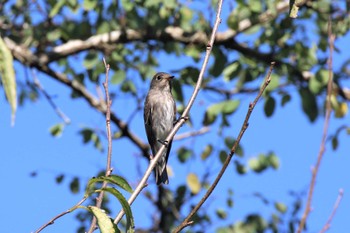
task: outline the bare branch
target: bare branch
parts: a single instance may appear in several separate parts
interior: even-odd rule
[[[180,134],[176,136],[175,136],[173,140],[182,140],[187,138],[196,136],[204,134],[208,132],[209,132],[210,128],[211,127],[206,126],[204,128],[203,126],[200,130],[196,131],[193,131]]]
[[[82,200],[81,200],[75,205],[71,208],[66,211],[63,212],[59,214],[53,218],[45,224],[39,228],[39,229],[35,231],[35,233],[39,233],[40,232],[48,226],[54,224],[54,220],[55,221],[59,218],[69,213],[70,213],[79,207],[88,197],[89,196],[84,196]]]
[[[43,94],[48,101],[51,106],[59,117],[63,120],[65,124],[70,124],[71,120],[67,117],[55,103],[52,99],[51,97],[46,91],[41,84],[39,80],[33,71],[32,69],[33,80],[34,78],[34,84]]]
[[[185,122],[188,118],[188,114],[194,102],[201,87],[202,82],[205,70],[206,70],[209,59],[215,39],[216,32],[221,21],[220,14],[221,14],[222,2],[224,0],[218,0],[218,6],[217,13],[215,22],[210,39],[206,47],[206,53],[199,75],[195,88],[189,101],[180,118],[177,122],[173,129],[165,140],[165,141],[169,141],[173,138],[176,133]],[[165,145],[162,145],[160,149],[159,149],[157,153],[151,161],[143,177],[138,185],[132,194],[128,201],[130,206],[139,194],[141,192],[142,188],[147,181],[155,166],[157,162],[161,156],[165,148]],[[120,221],[124,214],[123,210],[121,210],[113,222],[116,224]]]
[[[331,20],[329,17],[328,23],[328,27],[329,45],[330,53],[328,62],[329,70],[329,78],[327,88],[326,105],[325,122],[324,120],[323,133],[319,151],[315,167],[312,170],[312,176],[308,194],[306,206],[298,228],[296,233],[301,233],[305,227],[306,221],[311,209],[312,200],[317,176],[320,166],[325,150],[325,144],[327,139],[328,129],[330,119],[330,115],[332,110],[331,104],[331,100],[333,79],[332,67],[333,55],[335,35],[332,32],[331,24]]]
[[[112,102],[111,103],[110,96],[108,86],[108,79],[109,75],[110,65],[106,63],[105,58],[103,58],[104,65],[106,70],[105,77],[105,81],[103,84],[103,86],[105,90],[105,96],[107,104],[106,119],[106,125],[108,144],[107,159],[105,175],[107,178],[111,174],[113,169],[111,168],[112,150],[112,136],[110,123],[111,119],[111,112],[110,110]],[[99,194],[98,199],[97,197],[96,207],[100,208],[102,204],[104,195],[105,194],[102,190]],[[97,221],[96,217],[94,216],[91,223],[88,233],[92,233],[95,230]],[[101,190],[107,186],[107,182],[103,182]]]
[[[324,233],[325,232],[330,228],[331,224],[332,221],[338,208],[343,197],[343,193],[344,193],[343,189],[340,189],[339,192],[337,199],[334,205],[333,210],[331,214],[323,228],[321,229],[320,233]]]
[[[194,215],[205,202],[211,194],[215,188],[222,177],[232,158],[239,144],[242,137],[243,137],[244,133],[248,127],[248,122],[250,118],[250,116],[255,106],[266,88],[270,82],[271,78],[272,69],[273,69],[275,63],[273,62],[272,61],[270,68],[270,69],[265,79],[263,86],[261,87],[259,92],[253,103],[250,103],[247,114],[243,123],[241,129],[237,138],[221,169],[213,183],[202,198],[198,204],[194,207],[190,213],[183,221],[173,232],[173,233],[177,233],[179,232],[186,227],[192,224],[194,222],[190,220]]]

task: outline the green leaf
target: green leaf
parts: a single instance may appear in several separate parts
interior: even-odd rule
[[[61,36],[61,30],[57,29],[56,29],[52,31],[49,31],[46,35],[47,39],[52,42],[54,42],[60,38]]]
[[[235,163],[237,173],[241,175],[245,174],[247,171],[246,167],[238,162],[239,161],[234,161],[234,165]]]
[[[219,114],[229,115],[233,113],[238,107],[240,103],[240,101],[238,100],[228,100],[209,106],[207,110],[206,111],[203,122],[204,125],[208,125],[213,123],[216,119]]]
[[[312,76],[309,81],[309,87],[310,91],[314,94],[318,94],[324,89],[325,89],[328,82],[329,75],[329,71],[324,69],[321,69],[316,72],[315,76]]]
[[[270,92],[278,88],[280,84],[280,76],[276,74],[272,73],[270,77],[271,77],[271,80],[269,84],[266,88],[266,91]]]
[[[273,153],[269,153],[267,156],[268,162],[271,167],[275,169],[278,169],[280,165],[280,162],[278,157]]]
[[[173,79],[172,86],[173,94],[174,98],[180,102],[183,102],[184,100],[183,93],[182,89],[181,84],[176,78],[174,81]]]
[[[221,150],[219,154],[219,158],[222,164],[225,162],[228,155],[227,154],[224,150]]]
[[[186,7],[182,6],[179,12],[181,16],[180,21],[180,26],[183,30],[187,31],[191,31],[192,28],[192,24],[189,22],[192,20],[193,16],[193,11],[190,9]]]
[[[284,94],[281,101],[281,106],[283,107],[286,103],[290,102],[291,98],[292,97],[288,94]]]
[[[199,75],[199,70],[195,67],[193,67],[189,66],[181,70],[181,81],[182,79],[185,84],[195,85],[196,82]]]
[[[82,129],[79,133],[83,136],[83,143],[85,144],[91,141],[91,143],[92,141],[95,148],[102,152],[103,151],[103,147],[99,136],[91,129],[87,128],[84,128],[86,129]]]
[[[350,135],[350,127],[347,127],[346,130],[347,135]]]
[[[51,18],[52,18],[56,15],[58,14],[58,13],[65,4],[67,2],[64,0],[58,0],[50,11],[49,16]]]
[[[125,80],[127,81],[124,81],[121,87],[121,90],[124,92],[131,92],[132,94],[136,94],[136,88],[134,83],[130,80]]]
[[[229,65],[224,68],[223,73],[224,79],[225,81],[229,81],[232,80],[237,73],[237,72],[235,71],[240,70],[241,65],[240,64],[238,61],[234,61],[236,62],[233,62]]]
[[[229,137],[225,137],[224,142],[227,148],[230,149],[231,149],[234,144],[236,140],[232,137],[228,136]]]
[[[85,68],[89,70],[89,69],[93,69],[99,62],[101,62],[97,53],[95,52],[89,52],[86,56],[84,61],[83,64]]]
[[[270,166],[269,161],[265,155],[261,154],[254,158],[251,158],[248,162],[249,167],[255,172],[258,173],[260,173]]]
[[[61,136],[64,128],[64,124],[60,123],[58,124],[57,124],[51,127],[50,130],[49,130],[52,136],[57,137]]]
[[[200,189],[201,189],[201,185],[199,180],[196,174],[192,173],[189,173],[187,177],[187,184],[192,194],[196,194],[199,193]]]
[[[95,8],[97,4],[98,1],[96,0],[84,0],[83,3],[83,8],[88,11],[89,10],[91,10]]]
[[[101,232],[102,233],[116,233],[115,227],[113,222],[111,218],[105,213],[105,211],[95,206],[88,206],[87,208],[91,211],[96,218],[97,219],[97,223]]]
[[[316,119],[318,115],[318,111],[316,99],[315,95],[312,94],[308,88],[301,88],[299,91],[300,97],[301,95],[302,104],[302,108],[304,112],[308,117],[311,122],[314,122]]]
[[[265,99],[264,110],[265,114],[267,117],[271,117],[272,116],[275,109],[276,103],[275,99],[271,96],[270,96]]]
[[[250,9],[248,7],[244,6],[241,5],[241,6],[236,7],[234,11],[233,10],[227,19],[227,24],[231,29],[236,30],[237,30],[239,26],[239,22],[243,21],[242,20],[250,17],[252,13]]]
[[[209,71],[211,75],[215,76],[213,77],[218,77],[223,71],[225,68],[227,62],[227,58],[225,54],[223,52],[219,47],[214,47],[213,52],[213,54],[215,58],[214,64],[213,65]]]
[[[101,22],[98,26],[97,30],[97,34],[101,34],[110,32],[112,30],[111,23],[106,21]]]
[[[185,163],[192,155],[193,151],[189,149],[184,147],[180,147],[177,151],[178,158],[181,163]]]
[[[135,227],[133,215],[129,204],[125,197],[116,189],[111,187],[106,187],[95,191],[98,192],[105,191],[110,193],[116,197],[120,203],[121,204],[126,216],[126,222],[127,220],[126,228],[127,232],[134,232],[134,229]]]
[[[226,202],[228,207],[232,208],[234,206],[234,202],[232,198],[229,197],[229,199],[228,197]]]
[[[201,52],[200,48],[194,45],[190,45],[186,46],[186,47],[184,51],[186,55],[192,57],[194,61],[198,62],[200,59]]]
[[[252,12],[261,13],[262,11],[262,1],[258,0],[248,0],[248,5],[250,9]]]
[[[317,94],[321,92],[323,88],[323,86],[317,81],[315,77],[311,77],[309,81],[309,87],[310,91],[314,94]]]
[[[78,193],[80,189],[80,183],[78,178],[76,177],[74,177],[70,184],[70,189],[72,193]]]
[[[229,150],[231,150],[236,141],[233,137],[227,136],[229,137],[226,137],[224,141],[226,146]],[[237,148],[236,146],[236,149],[235,154],[240,157],[243,157],[243,149],[239,144]]]
[[[208,146],[207,144],[204,150],[201,155],[201,159],[204,160],[205,160],[209,157],[213,150],[213,147],[210,143]]]
[[[131,1],[127,0],[121,0],[122,5],[124,10],[128,12],[129,11],[131,11],[134,7],[135,3]]]
[[[58,176],[57,175],[56,179],[55,179],[57,184],[63,183],[62,182],[64,179],[64,175],[62,174]]]
[[[274,204],[277,211],[278,211],[283,214],[284,212],[285,214],[288,208],[286,205],[280,202],[275,202]]]
[[[131,187],[127,181],[122,177],[117,175],[111,175],[107,177],[105,176],[94,177],[90,179],[87,185],[85,193],[86,195],[90,195],[93,191],[94,186],[93,185],[97,182],[105,182],[113,184],[121,188],[130,193],[134,192],[133,191]]]
[[[125,79],[126,78],[126,74],[124,70],[118,69],[120,70],[115,71],[111,78],[111,83],[114,84],[118,84],[122,83]]]
[[[249,158],[248,165],[250,168],[251,169],[254,171],[259,172],[261,170],[261,166],[259,160],[256,158],[251,158],[250,160]]]
[[[267,155],[261,154],[256,157],[250,159],[248,162],[249,167],[254,171],[254,172],[259,173],[265,170],[269,167],[276,169],[279,167],[279,160],[277,156],[273,153],[271,152]]]
[[[339,142],[337,137],[335,136],[334,136],[331,141],[332,143],[332,149],[335,150],[338,148]]]
[[[9,103],[11,107],[11,115],[12,121],[11,119],[11,124],[14,125],[15,119],[15,115],[17,107],[17,95],[15,73],[14,69],[13,58],[11,52],[6,45],[1,36],[0,37],[0,73],[2,84],[4,88],[7,100]]]
[[[225,210],[221,209],[217,209],[216,211],[216,215],[217,215],[219,219],[226,219],[227,217],[227,212]]]
[[[90,141],[91,139],[93,133],[94,135],[94,132],[90,129],[86,129],[88,128],[81,130],[80,133],[83,137],[83,143],[86,143]]]

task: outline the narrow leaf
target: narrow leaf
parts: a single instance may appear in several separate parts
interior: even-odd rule
[[[110,193],[116,197],[119,201],[126,215],[126,222],[127,220],[126,228],[128,232],[134,232],[134,228],[135,228],[133,215],[129,204],[125,198],[117,189],[111,187],[108,187],[101,189],[95,191],[98,192],[105,191]]]
[[[88,208],[93,214],[96,217],[98,225],[100,229],[101,233],[116,233],[113,222],[110,217],[109,218],[105,211],[97,207],[93,206],[88,206]]]
[[[86,195],[90,195],[93,191],[93,184],[95,184],[97,182],[107,182],[116,185],[121,188],[130,193],[134,192],[133,191],[131,187],[128,183],[123,177],[115,175],[113,175],[106,177],[107,176],[102,176],[90,179],[87,186],[85,193]]]
[[[17,96],[16,85],[15,74],[12,55],[10,51],[6,45],[1,37],[0,38],[0,75],[7,99],[11,107],[12,113],[12,117],[11,124],[14,125],[16,109],[17,109]]]

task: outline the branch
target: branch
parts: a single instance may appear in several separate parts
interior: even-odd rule
[[[110,108],[112,103],[110,99],[110,96],[108,86],[108,79],[110,67],[110,65],[106,63],[105,59],[103,58],[104,65],[106,70],[105,77],[105,81],[103,84],[103,86],[105,90],[105,95],[107,104],[106,121],[106,125],[108,144],[107,159],[105,175],[107,178],[111,174],[113,169],[111,168],[112,150],[112,138],[110,122],[111,120],[111,115]],[[102,190],[97,198],[96,207],[101,208],[102,203],[103,201],[104,193]],[[91,233],[95,230],[96,226],[97,220],[95,216],[94,215],[88,233]],[[102,185],[102,189],[106,187],[108,182],[104,181]]]
[[[261,90],[260,89],[259,87],[247,88],[236,88],[236,87],[232,89],[225,89],[220,87],[212,86],[208,86],[210,85],[202,87],[204,90],[208,90],[219,94],[222,94],[228,97],[229,99],[232,95],[241,94],[248,94],[257,93]],[[275,88],[279,90],[286,87],[291,83],[285,82],[280,84]]]
[[[194,222],[190,220],[199,209],[205,202],[211,194],[216,187],[218,183],[222,177],[232,158],[240,142],[240,141],[249,125],[248,122],[250,118],[252,112],[259,99],[270,82],[271,80],[271,75],[273,68],[275,64],[273,61],[270,66],[270,69],[265,79],[263,86],[261,87],[259,92],[257,96],[253,102],[249,104],[248,112],[247,113],[236,141],[235,142],[222,167],[216,178],[213,183],[202,198],[198,204],[194,207],[190,213],[183,221],[173,232],[173,233],[177,233],[179,232],[186,227],[192,224]]]
[[[201,87],[202,82],[205,70],[206,70],[209,59],[215,39],[215,36],[218,29],[219,23],[220,25],[221,20],[220,16],[222,7],[222,0],[218,0],[218,6],[217,13],[215,22],[210,39],[206,47],[206,54],[201,68],[195,88],[189,101],[180,118],[175,125],[173,129],[169,134],[165,140],[165,141],[169,141],[173,138],[176,133],[185,122],[188,117],[189,111],[190,111],[199,91]],[[132,194],[128,201],[130,206],[139,194],[146,183],[155,166],[157,162],[160,158],[165,148],[163,144],[157,153],[151,161],[145,173],[140,182]],[[124,214],[123,210],[121,210],[113,222],[116,224],[120,221]]]
[[[175,136],[173,140],[182,140],[187,138],[196,136],[204,134],[208,132],[209,132],[210,128],[211,127],[206,126],[204,128],[203,126],[200,130],[196,131],[193,131],[180,134],[176,136]]]
[[[33,54],[31,51],[24,47],[19,46],[12,41],[12,40],[8,38],[4,38],[5,43],[11,51],[14,57],[22,63],[32,67],[36,68],[40,71],[50,76],[61,83],[67,86],[78,93],[87,101],[89,105],[105,115],[107,110],[106,104],[104,101],[100,100],[94,96],[88,91],[84,85],[75,80],[70,80],[66,75],[54,71],[45,63]],[[128,129],[128,125],[116,116],[115,113],[111,112],[111,121],[116,124],[121,131],[123,136],[127,137],[142,151],[144,156],[148,159],[148,144],[146,144],[139,138]]]
[[[84,196],[82,200],[80,201],[75,205],[71,208],[66,211],[63,212],[59,214],[53,218],[48,222],[42,226],[37,230],[36,229],[35,233],[39,233],[40,232],[48,226],[54,224],[54,220],[55,221],[59,218],[69,213],[70,213],[79,207],[88,197],[89,196]]]
[[[33,81],[34,85],[40,90],[48,101],[50,105],[54,110],[59,117],[63,120],[65,124],[70,124],[71,121],[69,117],[67,117],[55,103],[52,99],[51,97],[46,91],[41,84],[39,80],[33,71],[32,69]]]
[[[323,228],[321,229],[320,233],[324,233],[325,232],[330,228],[331,224],[332,221],[338,208],[343,197],[343,191],[344,193],[343,189],[340,189],[339,192],[337,199],[334,205],[333,210],[331,214]]]
[[[105,44],[127,43],[135,41],[145,41],[155,40],[167,42],[173,41],[185,44],[197,44],[201,45],[206,43],[208,40],[206,33],[198,31],[194,33],[190,34],[186,32],[180,27],[169,26],[164,29],[156,31],[149,30],[143,31],[131,29],[121,30],[117,30],[89,37],[85,40],[71,40],[66,43],[57,46],[52,49],[52,52],[45,54],[41,54],[42,59],[40,60],[47,62],[51,62],[70,55],[78,53],[82,51],[99,48],[103,48]],[[277,4],[275,14],[269,10],[261,14],[255,22],[250,19],[245,19],[239,22],[237,31],[230,29],[224,32],[217,33],[214,39],[216,45],[226,44],[227,42],[231,42],[232,39],[240,33],[245,31],[258,24],[261,24],[267,22],[272,19],[277,17],[279,13],[286,12],[289,8],[289,2],[281,2]]]
[[[329,43],[330,53],[328,62],[329,70],[329,78],[327,88],[326,105],[325,122],[324,120],[323,133],[319,151],[315,167],[312,170],[312,176],[307,199],[306,207],[297,230],[297,233],[301,233],[305,226],[307,218],[311,210],[311,205],[317,176],[320,166],[325,150],[325,145],[327,137],[331,111],[332,111],[331,103],[332,87],[333,82],[332,65],[334,45],[335,36],[336,35],[332,34],[331,21],[329,17],[328,24],[328,29]]]

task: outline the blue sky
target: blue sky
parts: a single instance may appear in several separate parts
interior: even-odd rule
[[[83,145],[81,136],[77,133],[82,127],[87,126],[104,130],[105,121],[102,115],[94,111],[81,99],[73,100],[69,98],[70,92],[64,87],[44,75],[38,75],[40,81],[47,91],[54,96],[54,101],[73,122],[65,127],[62,137],[55,138],[50,135],[49,128],[61,121],[44,98],[34,103],[27,103],[17,111],[15,127],[10,127],[10,109],[3,95],[1,96],[0,133],[3,160],[0,164],[0,174],[3,184],[3,190],[0,194],[3,203],[0,215],[2,232],[30,232],[35,230],[54,216],[70,207],[81,199],[83,193],[70,194],[69,183],[73,177],[80,177],[83,191],[85,182],[105,167],[105,154],[99,152],[90,145]],[[215,221],[210,232],[218,227],[241,220],[246,214],[254,212],[268,217],[274,210],[273,205],[266,206],[258,199],[252,196],[252,192],[258,191],[270,200],[282,201],[289,206],[293,200],[287,193],[292,190],[298,192],[306,191],[311,178],[311,167],[316,161],[321,139],[324,118],[320,118],[312,125],[300,110],[301,102],[296,90],[291,87],[292,100],[286,107],[278,107],[272,118],[266,118],[263,109],[263,100],[259,102],[250,120],[250,125],[242,141],[246,156],[239,161],[245,162],[261,153],[266,153],[272,150],[280,157],[281,166],[277,171],[270,169],[260,175],[250,172],[243,176],[235,174],[233,164],[229,167],[217,189],[203,209],[213,214],[218,207],[225,208],[226,188],[231,187],[234,191],[234,208],[230,210],[225,221]],[[310,232],[318,232],[323,226],[331,212],[340,188],[345,190],[344,197],[328,232],[344,232],[344,228],[348,223],[350,201],[347,194],[350,187],[348,166],[350,162],[349,153],[350,149],[349,138],[344,132],[340,136],[339,150],[333,151],[328,141],[317,181],[311,213],[308,221]],[[135,164],[139,164],[141,170],[146,170],[147,162],[139,156],[139,152],[126,138],[113,142],[113,161],[114,173],[125,176],[135,188],[140,177]],[[200,150],[205,142],[212,141],[211,134],[184,141],[174,142],[171,156],[169,163],[175,174],[170,179],[169,189],[174,189],[180,184],[185,184],[185,175],[189,172],[200,173],[209,167],[214,171],[219,171],[220,165],[215,157],[206,164],[192,162],[186,166],[180,165],[176,157],[176,150],[181,146],[192,146]],[[151,218],[144,218],[154,213],[151,204],[141,196],[132,206],[137,227],[149,226]],[[225,132],[235,137],[244,119],[249,102],[256,96],[238,96],[242,103],[238,111],[230,117],[233,126]],[[75,232],[78,225],[74,212],[61,218],[42,232]],[[123,120],[128,119],[133,109],[128,106],[134,105],[133,100],[126,98],[114,102],[112,107]],[[201,92],[193,107],[192,116],[201,115],[210,99],[205,92]],[[163,57],[167,62],[159,67],[163,71],[175,70],[184,66],[187,60],[178,61],[176,57]],[[145,141],[142,113],[138,112],[131,122],[131,129]],[[336,129],[350,120],[349,115],[342,119],[331,119],[329,132],[333,134]],[[349,57],[343,53],[334,53],[334,66],[338,68],[339,62]],[[344,48],[350,39],[348,35],[335,43],[340,48]],[[24,69],[17,65],[16,70],[18,80],[24,80]],[[54,178],[62,173],[67,175],[62,184],[57,185]],[[186,126],[181,129],[179,133],[199,128],[199,124],[194,124],[193,128]],[[148,90],[148,82],[137,87],[144,92]],[[187,87],[185,95],[187,101],[192,89]],[[150,182],[149,190],[154,190],[154,184]],[[213,143],[222,143],[220,138]],[[29,176],[34,172],[38,174],[34,177]],[[195,200],[202,196],[202,191]],[[214,167],[210,162],[215,160]],[[103,141],[105,149],[107,143]]]

